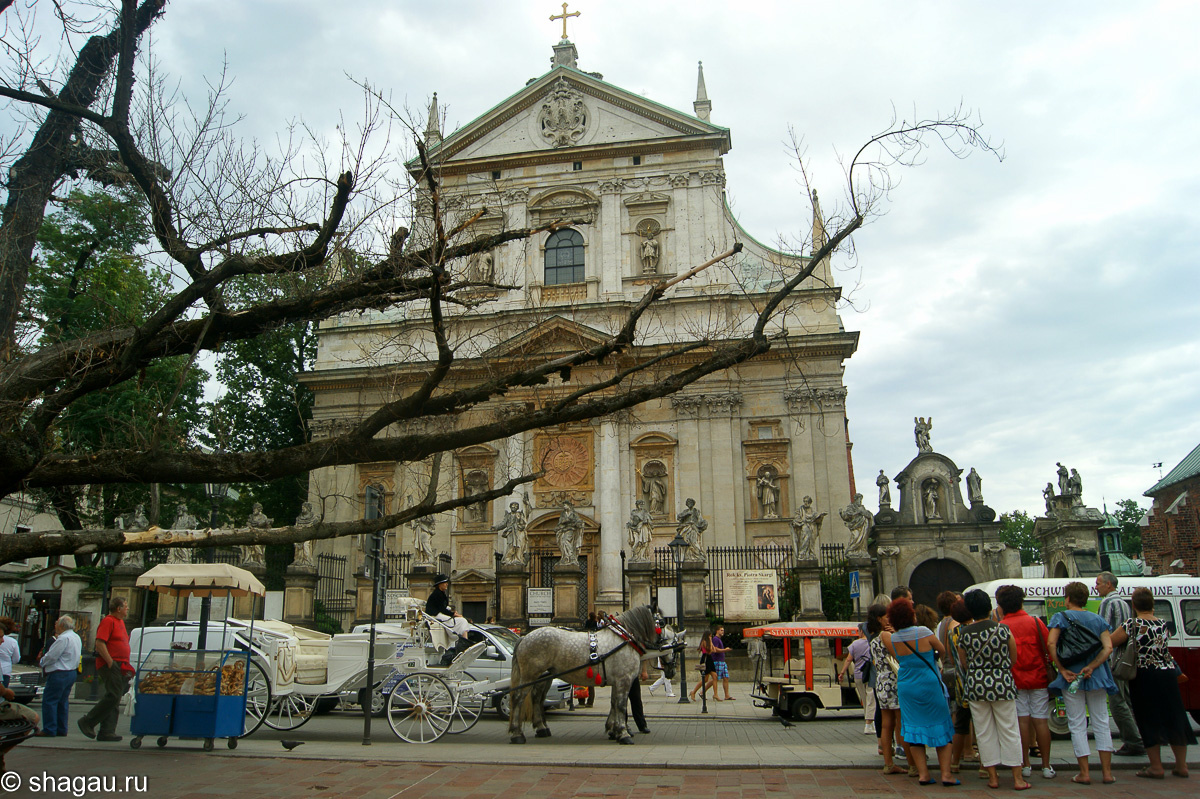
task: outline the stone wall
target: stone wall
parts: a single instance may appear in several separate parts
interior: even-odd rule
[[[1154,495],[1151,509],[1147,517],[1147,525],[1142,532],[1142,540],[1145,562],[1151,566],[1155,574],[1179,573],[1200,574],[1200,476],[1194,476],[1163,488]],[[1170,563],[1182,559],[1184,566],[1171,568]]]

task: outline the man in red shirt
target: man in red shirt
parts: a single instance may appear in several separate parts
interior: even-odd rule
[[[119,741],[123,738],[116,733],[120,702],[127,690],[134,670],[130,662],[130,648],[128,632],[124,620],[128,613],[128,605],[122,597],[111,599],[109,614],[98,624],[95,639],[97,677],[103,688],[103,695],[90,712],[78,721],[79,728],[87,737],[102,741]],[[98,722],[99,733],[95,730]]]
[[[1043,620],[1030,616],[1023,608],[1025,594],[1023,589],[1014,585],[1005,585],[996,590],[996,603],[1004,613],[1001,623],[1009,627],[1016,645],[1017,655],[1012,670],[1017,690],[1016,708],[1021,735],[1024,760],[1022,766],[1023,776],[1029,777],[1033,771],[1028,754],[1035,737],[1042,762],[1042,776],[1047,780],[1057,775],[1050,763],[1051,732],[1049,726],[1049,702],[1047,665],[1049,658],[1047,643],[1048,630]]]

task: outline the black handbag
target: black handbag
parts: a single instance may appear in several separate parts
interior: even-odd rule
[[[1077,670],[1072,666],[1084,666],[1092,661],[1101,650],[1103,646],[1101,639],[1095,632],[1080,624],[1064,613],[1068,626],[1062,629],[1057,643],[1056,651],[1059,661],[1073,671]]]

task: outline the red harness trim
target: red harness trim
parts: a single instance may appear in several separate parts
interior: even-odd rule
[[[619,622],[617,618],[610,614],[600,618],[603,627],[609,628],[630,645],[641,656],[645,654],[646,650],[637,642],[629,631]]]

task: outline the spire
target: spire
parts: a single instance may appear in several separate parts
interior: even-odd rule
[[[828,242],[828,238],[823,217],[818,198],[817,192],[814,188],[811,195],[812,199],[813,212],[812,223],[812,252],[814,253]]]
[[[699,62],[698,71],[697,94],[694,104],[695,115],[700,119],[704,121],[709,121],[711,109],[712,105],[707,96],[706,88],[704,78],[702,62]]]
[[[442,137],[440,131],[440,121],[437,100],[437,95],[434,91],[430,105],[427,126],[424,133],[425,143],[428,146],[440,144]]]

